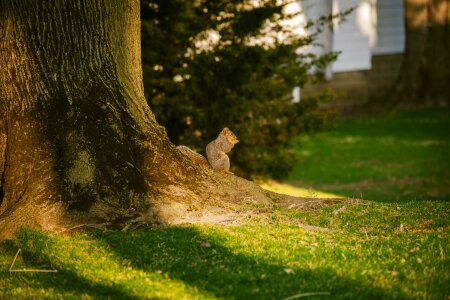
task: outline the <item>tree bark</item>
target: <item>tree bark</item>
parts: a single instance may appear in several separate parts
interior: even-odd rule
[[[188,214],[189,208],[216,204],[221,201],[232,202],[248,201],[270,203],[273,196],[251,183],[237,177],[202,169],[181,154],[170,142],[163,128],[158,125],[144,97],[141,66],[139,4],[138,0],[42,0],[0,0],[0,236],[8,237],[21,226],[38,226],[44,229],[53,229],[81,222],[107,222],[120,225],[131,219],[146,222],[171,222]]]
[[[404,0],[405,18],[405,32],[406,38],[405,51],[403,63],[398,80],[395,86],[394,102],[399,102],[403,105],[432,105],[441,104],[446,105],[450,104],[450,0]]]

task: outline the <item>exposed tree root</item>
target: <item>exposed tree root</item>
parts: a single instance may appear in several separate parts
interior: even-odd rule
[[[204,182],[194,184],[196,188],[181,186],[167,185],[159,190],[159,197],[151,199],[150,210],[142,211],[114,211],[114,218],[107,220],[99,217],[96,211],[81,212],[77,211],[69,211],[67,207],[60,202],[37,206],[30,202],[25,202],[0,219],[0,239],[13,238],[16,231],[22,226],[37,227],[46,231],[60,233],[87,227],[110,228],[121,230],[133,230],[144,225],[167,226],[183,224],[207,224],[230,225],[242,224],[276,208],[299,209],[316,209],[326,205],[342,202],[342,199],[299,198],[267,191],[252,182],[231,174],[210,171]]]

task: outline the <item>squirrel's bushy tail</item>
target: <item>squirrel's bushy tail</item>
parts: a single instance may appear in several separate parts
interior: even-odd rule
[[[193,161],[200,165],[201,167],[205,167],[209,168],[211,167],[206,158],[200,154],[192,150],[188,147],[183,145],[176,146],[178,150],[189,158]]]

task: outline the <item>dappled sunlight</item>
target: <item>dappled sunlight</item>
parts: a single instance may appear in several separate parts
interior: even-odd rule
[[[444,0],[435,1],[431,4],[425,1],[409,0],[407,2],[406,17],[408,22],[406,23],[408,27],[414,28],[418,28],[429,27],[433,25],[441,26],[445,26],[447,24],[449,16],[449,5],[448,1]]]
[[[359,4],[356,10],[356,22],[359,28],[363,35],[365,35],[368,39],[370,47],[375,47],[377,42],[376,21],[377,19],[375,15],[375,10],[373,7],[374,4],[368,1],[364,1]]]
[[[295,185],[286,183],[282,183],[271,180],[269,181],[263,182],[259,184],[264,189],[278,193],[298,197],[322,198],[346,198],[346,196],[341,195],[327,192],[311,188],[302,187]]]

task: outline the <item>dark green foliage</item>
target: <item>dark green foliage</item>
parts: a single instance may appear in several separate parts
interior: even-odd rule
[[[142,28],[142,47],[145,91],[149,103],[159,122],[166,127],[170,138],[176,144],[184,144],[202,153],[207,143],[215,138],[222,128],[229,127],[241,141],[231,154],[232,170],[243,176],[272,176],[279,177],[287,174],[293,165],[293,154],[288,149],[290,139],[303,132],[322,129],[330,123],[331,113],[318,110],[319,104],[332,98],[327,94],[313,99],[304,98],[300,104],[291,103],[292,88],[316,80],[320,74],[311,74],[310,69],[320,72],[324,66],[336,57],[335,53],[319,57],[309,54],[298,55],[296,49],[312,44],[314,35],[307,38],[297,36],[277,24],[279,20],[293,17],[283,15],[281,5],[276,5],[276,1],[266,1],[257,8],[252,8],[243,1],[192,1],[170,0],[141,0]],[[283,33],[286,38],[282,41],[274,39],[272,44],[249,42],[253,39],[270,36],[274,33],[263,34],[262,29],[269,20],[273,24],[272,29]],[[198,42],[208,37],[212,29],[220,39],[205,49],[199,49]],[[315,25],[317,31],[327,24],[322,17]]]

